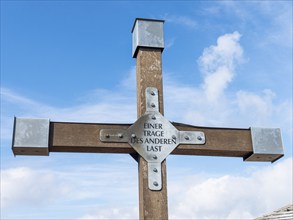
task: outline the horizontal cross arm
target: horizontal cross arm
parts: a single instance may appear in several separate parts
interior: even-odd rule
[[[205,135],[205,141],[206,141],[204,145],[194,145],[182,144],[178,146],[176,150],[173,151],[173,154],[190,155],[215,156],[240,157],[245,158],[253,152],[250,129],[223,128],[200,127],[178,123],[173,122],[172,124],[180,131],[202,131]]]
[[[117,129],[126,130],[132,124],[112,124],[78,123],[50,122],[50,131],[49,152],[65,152],[104,153],[135,153],[135,150],[127,143],[105,143],[100,140],[100,130],[105,129]]]
[[[196,146],[192,145],[179,145],[173,153],[176,154],[192,155],[215,156],[242,157],[246,161],[254,161],[273,162],[284,156],[284,153],[281,135],[281,130],[278,128],[263,128],[253,127],[248,129],[226,128],[219,128],[199,127],[178,123],[172,123],[178,130],[191,131],[202,131],[205,135],[205,144]]]
[[[135,150],[129,143],[129,137],[126,135],[129,128],[133,124],[108,124],[86,123],[51,122],[47,119],[27,119],[15,118],[14,135],[12,147],[15,155],[49,155],[49,152],[73,152],[96,153],[119,153],[136,154]],[[173,122],[172,125],[180,132],[201,135],[198,139],[202,140],[200,144],[193,142],[186,141],[180,142],[178,146],[170,154],[185,155],[217,156],[236,157],[242,157],[247,161],[274,161],[283,156],[283,149],[280,129],[262,128],[237,129],[235,128],[219,128],[199,127]],[[102,132],[110,132],[104,134]],[[115,132],[113,134],[109,131]],[[104,140],[105,138],[110,140]]]
[[[51,122],[50,129],[50,152],[82,152],[105,153],[136,153],[132,147],[127,143],[109,143],[100,141],[99,134],[102,129],[126,129],[132,124],[98,124],[76,123],[71,123]],[[180,131],[203,131],[206,137],[206,142],[204,145],[182,144],[177,147],[171,154],[188,155],[222,156],[241,157],[245,157],[253,152],[251,138],[250,129],[236,129],[212,128],[198,127],[176,123],[172,124]]]

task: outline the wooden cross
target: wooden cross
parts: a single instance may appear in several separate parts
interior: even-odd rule
[[[132,30],[133,44],[133,55],[136,59],[137,93],[137,110],[138,120],[133,124],[70,123],[62,122],[52,122],[46,119],[14,118],[14,131],[12,148],[15,155],[49,155],[49,152],[109,153],[123,153],[130,154],[138,161],[139,173],[139,211],[140,219],[168,219],[166,167],[166,158],[169,154],[238,157],[242,157],[246,161],[268,161],[272,162],[283,156],[283,150],[280,129],[262,128],[255,128],[243,129],[200,127],[184,124],[169,122],[164,116],[162,77],[162,59],[161,55],[164,47],[163,30],[164,21],[149,19],[136,19]]]

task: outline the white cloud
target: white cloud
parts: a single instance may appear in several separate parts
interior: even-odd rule
[[[235,93],[230,93],[223,91],[221,96],[216,100],[207,101],[206,94],[204,88],[195,88],[186,86],[172,81],[172,84],[167,84],[165,87],[165,114],[168,120],[201,126],[230,127],[241,127],[245,128],[253,126],[266,127],[280,127],[282,131],[291,137],[292,131],[292,100],[279,100],[277,94],[268,89],[258,92],[251,92],[243,90],[235,91]]]
[[[72,163],[68,166],[55,167],[52,169],[37,168],[32,166],[11,168],[1,170],[1,218],[6,219],[16,219],[20,212],[13,212],[16,206],[20,210],[25,209],[29,210],[38,207],[34,212],[32,219],[38,219],[49,218],[51,210],[59,214],[59,218],[72,219],[76,218],[81,213],[88,213],[77,219],[90,219],[93,214],[97,214],[101,218],[115,217],[118,218],[120,214],[126,218],[131,216],[136,218],[138,195],[132,191],[138,192],[137,188],[136,163],[129,155],[125,155],[126,160],[117,160],[109,157],[106,162],[93,163],[87,162],[82,163],[78,162],[78,164]],[[73,160],[68,157],[64,156],[63,159],[64,164],[68,160]],[[121,205],[121,208],[114,208]],[[128,212],[123,214],[126,210]]]
[[[274,23],[271,32],[272,33],[268,35],[269,42],[273,42],[286,47],[292,48],[292,3],[291,5],[291,9],[289,5],[289,7],[283,7],[283,9],[276,15],[278,16],[273,16],[274,20]]]
[[[100,210],[98,211],[92,212],[95,214],[87,214],[81,217],[76,218],[79,220],[87,220],[106,219],[137,219],[139,214],[138,213],[138,207],[125,207],[121,208],[121,206],[117,207],[105,207],[101,206],[103,207],[95,207],[96,210]]]
[[[243,63],[243,49],[240,43],[240,35],[237,31],[232,33],[223,35],[218,38],[217,43],[204,49],[202,54],[198,61],[203,77],[203,81],[199,87],[187,86],[174,81],[168,78],[164,85],[165,93],[165,109],[166,115],[170,120],[175,121],[202,126],[231,127],[248,127],[252,126],[269,127],[281,127],[283,131],[291,136],[292,130],[292,100],[280,100],[275,92],[267,88],[262,91],[252,92],[241,89],[231,92],[228,86],[233,83],[238,65]]]
[[[164,16],[163,15],[163,19],[167,21],[169,22],[167,23],[172,23],[181,25],[192,29],[197,28],[197,22],[189,17],[185,16],[168,15],[168,14]]]
[[[165,42],[165,49],[171,48],[174,44],[176,39],[177,38],[169,38],[171,39],[166,39]]]
[[[206,96],[209,101],[216,101],[220,97],[221,97],[224,91],[232,80],[235,74],[234,70],[236,65],[243,60],[243,50],[239,43],[241,35],[237,32],[230,34],[226,34],[218,38],[216,46],[211,46],[203,50],[203,54],[198,60],[201,70],[204,75],[203,89]]]
[[[217,177],[203,178],[197,175],[187,178],[180,179],[180,181],[169,184],[169,190],[173,197],[170,209],[170,218],[175,219],[249,219],[260,216],[293,202],[292,199],[292,158],[290,158],[271,166],[255,171],[248,176],[227,175]],[[192,179],[202,179],[196,183]],[[172,193],[173,189],[175,189],[175,193]]]
[[[215,13],[219,15],[222,13],[233,13],[234,18],[240,18],[242,22],[242,25],[249,26],[253,27],[253,26],[257,27],[257,33],[253,36],[256,36],[260,39],[256,39],[259,43],[259,45],[265,46],[273,44],[276,44],[283,47],[292,48],[292,1],[248,1],[244,3],[239,1],[219,1],[218,3],[219,7],[213,6],[210,10],[208,7],[207,11],[212,14]],[[221,10],[225,9],[224,12]]]
[[[31,105],[33,106],[37,104],[37,103],[30,99],[22,96],[20,96],[17,94],[16,94],[12,91],[6,88],[1,87],[1,97],[11,100],[11,102],[15,102],[20,104],[23,105]]]
[[[11,211],[16,207],[25,207],[29,209],[35,207],[40,209],[34,213],[36,218],[41,219],[53,209],[65,218],[78,219],[134,219],[138,218],[138,200],[137,177],[135,163],[131,165],[127,157],[127,162],[120,161],[95,164],[71,165],[66,168],[52,170],[34,169],[27,167],[20,167],[2,170],[1,203],[2,217],[14,216]],[[292,157],[260,169],[255,169],[247,174],[227,174],[222,176],[208,173],[194,174],[182,172],[182,167],[178,167],[180,175],[168,182],[169,208],[169,218],[174,219],[244,219],[257,217],[277,209],[292,202]],[[73,211],[73,207],[77,210],[79,214]],[[65,205],[60,206],[60,204],[69,204],[69,206]]]
[[[64,195],[68,189],[59,185],[61,184],[57,182],[55,177],[52,173],[40,170],[35,170],[25,167],[19,167],[3,170],[1,170],[1,209],[4,209],[8,207],[23,206],[38,206],[47,205],[52,202],[58,200],[58,197]]]
[[[130,69],[130,70],[127,74],[126,72],[126,77],[122,80],[121,84],[122,88],[129,90],[130,90],[130,91],[135,93],[136,89],[136,66],[132,66]]]
[[[273,104],[273,99],[275,95],[272,91],[268,90],[264,90],[261,95],[258,95],[250,92],[242,91],[238,91],[236,95],[236,99],[239,111],[241,115],[247,114],[247,112],[250,112],[250,116],[249,116],[255,123],[259,124],[272,117],[274,105]]]

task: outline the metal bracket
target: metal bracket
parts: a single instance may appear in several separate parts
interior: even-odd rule
[[[180,144],[205,144],[205,136],[203,132],[195,131],[179,131],[179,140]]]
[[[252,142],[253,152],[247,157],[243,159],[246,161],[262,161],[273,162],[280,158],[284,155],[284,153],[281,135],[281,130],[278,128],[267,128],[251,127],[251,132]]]
[[[14,117],[14,130],[13,135],[12,148],[14,155],[32,155],[45,156],[49,156],[49,138],[50,120],[42,118],[36,119],[38,118],[18,118]]]
[[[157,88],[149,87],[146,90],[146,112],[131,126],[127,130],[119,129],[102,129],[100,132],[100,140],[104,142],[128,142],[138,153],[142,157],[148,162],[148,181],[149,189],[154,190],[161,190],[162,186],[161,162],[180,144],[192,144],[201,145],[205,144],[205,133],[198,131],[178,131],[159,111],[159,94]]]
[[[145,94],[146,96],[146,112],[159,112],[159,101],[158,92],[157,88],[151,87],[147,87],[146,90]]]
[[[162,188],[162,177],[161,166],[162,168],[161,162],[148,162],[148,185],[150,190],[155,190],[153,191],[161,190]]]
[[[128,130],[122,129],[101,129],[100,132],[100,140],[103,142],[128,142],[129,136],[128,138],[127,131]]]

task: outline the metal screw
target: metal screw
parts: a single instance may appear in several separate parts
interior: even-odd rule
[[[152,170],[157,173],[159,171],[155,168]]]
[[[153,91],[151,91],[151,95],[154,96],[155,96],[155,92]]]
[[[157,187],[159,184],[155,181],[154,180],[153,185]]]
[[[134,134],[131,135],[132,138],[136,138],[136,135]]]
[[[201,138],[203,137],[199,136],[196,138],[200,141],[203,139]]]
[[[105,135],[106,138],[110,138],[110,135],[108,134]]]
[[[155,108],[157,106],[153,103],[152,102],[151,107]]]
[[[119,139],[120,138],[123,138],[123,135],[122,134],[118,134]]]
[[[154,154],[153,159],[155,159],[156,161],[157,158],[156,154],[155,156]]]
[[[156,118],[153,114],[152,119],[155,120],[156,120]]]
[[[185,139],[188,140],[190,139],[189,136],[185,136]]]

